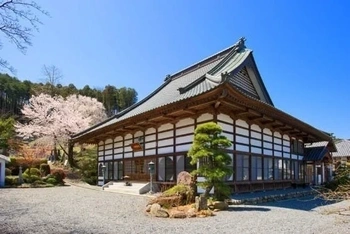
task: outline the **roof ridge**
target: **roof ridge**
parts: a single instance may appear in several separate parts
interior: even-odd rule
[[[229,51],[220,62],[211,69],[205,74],[192,82],[184,87],[181,87],[177,90],[179,90],[180,94],[182,94],[193,88],[195,86],[200,83],[204,80],[208,79],[212,81],[213,82],[210,77],[214,77],[213,73],[222,67],[235,55],[241,51],[241,50],[246,48],[244,43],[246,39],[242,36],[234,45],[225,50],[226,52]],[[221,73],[221,80],[215,81],[215,83],[219,83],[224,81],[225,79]],[[216,55],[214,55],[209,58],[207,58],[208,60],[214,56]]]
[[[224,54],[228,52],[230,53],[233,51],[238,51],[243,48],[245,48],[245,46],[244,42],[246,41],[245,37],[241,37],[236,43],[224,49],[197,62],[177,72],[173,73],[170,77],[173,79],[174,79],[181,75],[181,76],[190,72],[205,65],[210,62],[214,62],[212,60],[217,59]],[[227,56],[228,55],[224,56],[227,57]]]

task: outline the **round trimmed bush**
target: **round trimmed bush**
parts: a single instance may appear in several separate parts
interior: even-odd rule
[[[14,186],[18,185],[18,176],[5,176],[5,185],[8,186]]]
[[[23,174],[23,175],[26,174],[29,176],[29,175],[31,176],[35,175],[36,176],[40,176],[41,174],[39,169],[35,168],[29,168],[25,170]]]
[[[39,176],[40,178],[41,175],[40,170],[37,168],[30,168],[30,174],[32,175]]]
[[[12,170],[8,168],[5,168],[5,176],[11,176],[12,174]]]
[[[46,183],[50,184],[55,185],[57,184],[57,180],[55,178],[49,177],[46,181]]]
[[[32,183],[36,181],[41,181],[41,177],[36,175],[31,175],[31,179]]]
[[[32,183],[36,181],[41,180],[40,171],[39,169],[35,168],[31,168],[29,169],[30,168],[26,169],[24,173],[22,175],[23,179],[25,183]]]

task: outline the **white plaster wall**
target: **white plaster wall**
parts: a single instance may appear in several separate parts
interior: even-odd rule
[[[203,114],[197,118],[197,122],[204,122],[208,121],[213,120],[213,115],[208,113],[205,113]]]
[[[239,119],[238,120],[237,119],[235,123],[238,127],[239,126],[247,128],[249,127],[248,123],[246,121]]]
[[[173,153],[173,146],[169,146],[171,147],[158,148],[158,153],[160,154],[169,153]]]
[[[112,160],[113,158],[113,156],[111,155],[109,156],[105,156],[105,160]]]
[[[158,140],[161,139],[172,137],[174,136],[174,134],[173,130],[168,131],[159,133],[158,134]]]
[[[245,152],[249,152],[249,146],[244,145],[236,144],[236,150],[239,151]]]
[[[195,121],[194,123],[194,119],[190,118],[186,118],[184,119],[183,119],[177,122],[176,125],[177,128],[188,125],[194,125]]]
[[[194,135],[186,135],[188,136],[177,137],[176,140],[176,144],[186,143],[191,142],[193,141]]]
[[[145,156],[151,156],[156,154],[156,149],[151,149],[149,150],[145,150]]]
[[[180,145],[176,146],[176,152],[180,152],[187,151],[190,149],[191,145],[192,144],[186,144],[184,145]]]
[[[223,131],[232,132],[233,132],[233,126],[229,124],[220,122],[217,123],[222,127]]]
[[[261,128],[257,125],[256,124],[252,124],[251,126],[251,130],[254,130],[258,132],[261,132]]]
[[[173,129],[173,124],[168,123],[166,124],[161,125],[158,129],[158,133],[159,132],[167,130]]]
[[[256,133],[258,132],[251,131],[251,137],[257,138],[260,139],[262,138],[262,134],[260,133]]]
[[[236,134],[244,135],[245,136],[249,136],[249,131],[250,130],[246,129],[240,127],[236,127]]]
[[[217,115],[217,119],[225,122],[231,123],[232,126],[233,122],[233,119],[228,115],[220,113],[220,114]]]
[[[107,139],[105,142],[105,145],[110,144],[113,142],[113,139],[109,138],[111,139]]]
[[[176,130],[176,134],[177,136],[187,134],[193,134],[195,129],[194,130],[194,126],[187,126],[189,127],[185,127],[177,129]]]
[[[158,140],[158,147],[169,146],[169,145],[173,145],[173,139],[167,139],[165,140]]]

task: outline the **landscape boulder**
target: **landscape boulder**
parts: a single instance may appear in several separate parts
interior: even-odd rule
[[[177,184],[183,184],[189,186],[193,186],[194,182],[194,178],[193,177],[190,173],[186,171],[181,171],[183,172],[180,172],[177,178]]]
[[[227,210],[228,208],[228,204],[226,202],[222,201],[215,201],[214,203],[213,201],[214,210]]]
[[[150,214],[155,217],[169,218],[167,217],[169,217],[169,213],[165,210],[162,208],[161,207],[159,204],[155,203],[154,205],[153,203],[150,210]]]

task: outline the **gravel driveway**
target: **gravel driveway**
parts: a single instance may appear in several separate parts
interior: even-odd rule
[[[73,186],[36,189],[0,189],[0,233],[91,233],[199,233],[328,233],[350,233],[350,216],[324,213],[343,207],[350,207],[350,201],[343,202],[319,207],[321,201],[313,200],[294,200],[284,201],[255,206],[231,206],[229,211],[218,212],[216,216],[208,218],[166,219],[149,217],[144,211],[145,206],[149,198],[141,196],[128,195],[89,189]]]

